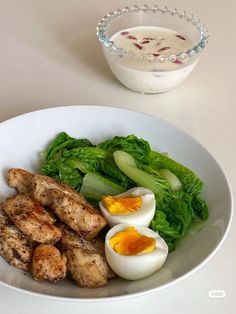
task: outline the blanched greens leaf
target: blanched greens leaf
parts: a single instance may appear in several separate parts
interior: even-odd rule
[[[208,207],[205,201],[201,199],[198,197],[193,197],[192,202],[192,207],[196,215],[202,220],[206,220],[208,217]]]
[[[99,173],[112,180],[125,188],[126,190],[132,187],[136,186],[136,184],[118,168],[113,158],[114,157],[110,157],[99,161]]]
[[[119,169],[124,173],[139,186],[141,186],[149,189],[156,195],[156,199],[162,202],[163,199],[166,194],[169,193],[170,189],[169,183],[165,180],[159,176],[154,175],[147,173],[144,171],[138,168],[135,159],[129,154],[123,151],[116,151],[113,155],[116,163]]]
[[[73,162],[74,166],[81,170],[84,173],[98,173],[107,178],[112,180],[127,189],[130,186],[134,186],[129,178],[124,174],[120,171],[115,163],[113,158],[110,153],[101,148],[97,147],[81,147],[83,148],[78,148],[63,152],[63,158],[71,158],[71,163]]]
[[[143,170],[151,174],[157,175],[161,177],[167,181],[173,191],[179,191],[183,190],[183,186],[181,182],[176,175],[173,174],[170,170],[166,169],[162,169],[156,170],[158,169],[154,169],[147,165],[141,165],[142,170]]]
[[[91,172],[98,172],[99,170],[99,161],[104,159],[107,155],[105,151],[96,147],[82,147],[78,148],[75,148],[67,151],[67,150],[63,152],[63,158],[68,159],[70,160],[71,166],[77,167],[81,171],[84,173]]]
[[[191,195],[197,195],[201,192],[203,183],[195,173],[186,167],[175,161],[164,154],[152,151],[148,158],[148,163],[151,168],[158,169],[167,169],[169,170],[177,176],[183,185],[184,187],[184,191],[190,194]]]
[[[184,236],[192,222],[193,222],[194,214],[193,210],[191,206],[192,197],[184,192],[173,192],[165,197],[162,205],[159,209],[157,204],[156,214],[152,221],[151,226],[153,230],[162,232],[164,235],[175,238],[179,238]]]
[[[163,238],[168,240],[173,248],[175,244],[175,239],[177,239],[184,236],[194,219],[194,211],[192,207],[192,196],[184,192],[180,191],[179,192],[171,190],[168,182],[161,178],[152,174],[145,172],[137,167],[137,164],[132,156],[122,151],[116,151],[114,154],[114,158],[118,167],[138,185],[148,188],[155,194],[157,205],[155,216],[151,223],[151,228],[155,231],[161,232]]]
[[[79,147],[82,148],[87,146],[90,147],[94,145],[87,139],[74,139],[64,132],[61,132],[52,142],[49,146],[47,151],[45,160],[41,167],[41,170],[43,174],[53,177],[64,182],[77,190],[80,188],[82,181],[82,176],[79,168],[77,164],[71,158],[67,158],[63,156],[65,152]]]
[[[65,158],[71,157],[86,161],[87,162],[93,161],[106,158],[107,154],[108,153],[104,150],[96,147],[80,147],[78,148],[74,148],[69,150],[65,150],[63,153],[63,157],[67,157]]]
[[[60,151],[66,148],[66,149],[77,148],[75,147],[93,146],[93,144],[87,139],[76,139],[71,137],[67,134],[65,132],[61,132],[53,141],[49,146],[46,156],[46,160],[50,160],[51,159]]]
[[[79,190],[80,186],[82,182],[82,176],[76,168],[72,168],[70,164],[66,160],[62,159],[58,160],[51,160],[46,163],[46,164],[42,165],[41,170],[43,174],[52,177],[65,183],[77,190]]]
[[[82,185],[80,191],[83,196],[89,199],[100,201],[103,195],[116,195],[121,193],[125,191],[125,189],[112,181],[105,178],[97,174],[93,174],[89,173],[84,176]]]
[[[116,136],[113,138],[105,141],[97,145],[99,147],[111,153],[112,153],[118,150],[121,150],[128,153],[132,155],[136,160],[141,161],[145,159],[147,154],[151,151],[150,146],[148,142],[142,139],[137,138],[135,135],[130,135],[126,137]]]
[[[97,146],[92,146],[91,142],[85,139],[77,140],[73,139],[64,132],[61,132],[56,138],[49,147],[47,154],[47,159],[41,167],[41,171],[45,174],[61,180],[75,188],[81,186],[81,178],[84,174],[89,173],[100,174],[105,178],[110,179],[114,182],[127,189],[135,186],[134,182],[119,170],[113,159],[111,152],[105,150]],[[80,178],[77,185],[76,182],[76,178]],[[73,174],[73,180],[71,179]]]

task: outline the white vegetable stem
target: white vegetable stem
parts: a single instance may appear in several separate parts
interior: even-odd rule
[[[176,175],[175,175],[170,171],[167,169],[161,169],[156,171],[161,177],[168,181],[170,185],[172,190],[175,191],[179,191],[183,190],[183,186],[181,182]]]

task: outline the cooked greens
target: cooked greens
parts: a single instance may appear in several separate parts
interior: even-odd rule
[[[138,138],[134,135],[129,135],[125,137],[117,136],[95,145],[89,139],[76,139],[71,137],[63,131],[52,142],[45,153],[45,157],[41,169],[44,174],[58,179],[71,186],[82,193],[87,198],[96,202],[104,195],[114,195],[136,186],[141,186],[151,189],[155,195],[157,204],[155,217],[152,221],[150,226],[154,231],[158,231],[168,244],[170,250],[174,250],[177,239],[184,236],[192,223],[196,221],[208,219],[208,210],[206,202],[200,198],[203,184],[199,177],[192,171],[186,167],[175,161],[165,154],[153,151],[147,141]]]
[[[81,187],[80,191],[87,199],[91,199],[95,201],[100,201],[103,195],[116,195],[125,192],[125,189],[121,186],[110,180],[98,174],[92,173],[88,173],[84,176],[83,181],[83,183]]]

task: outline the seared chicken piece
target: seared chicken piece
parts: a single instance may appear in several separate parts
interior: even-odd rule
[[[50,206],[54,212],[60,219],[62,221],[77,233],[82,236],[89,240],[94,238],[100,231],[104,227],[106,223],[105,219],[93,208],[77,202],[73,197],[67,195],[60,191],[55,189],[52,189],[47,192],[51,194],[51,202]]]
[[[43,205],[49,206],[60,219],[72,229],[79,234],[83,236],[87,239],[91,239],[95,237],[106,224],[106,221],[102,215],[78,193],[76,192],[68,186],[57,181],[47,176],[35,175],[33,179],[33,186],[34,184],[33,193],[34,197]]]
[[[80,203],[87,204],[85,205],[92,206],[85,200],[86,199],[69,186],[50,177],[36,174],[33,178],[33,194],[35,198],[36,199],[44,206],[49,206],[51,202],[50,194],[46,192],[50,189],[55,189],[60,191],[67,195],[71,196],[75,199]]]
[[[104,250],[104,246],[100,240],[94,239],[91,242],[77,235],[76,233],[65,228],[63,228],[63,236],[60,243],[66,255],[67,259],[67,268],[73,279],[77,285],[81,287],[94,288],[103,286],[107,284],[107,279],[112,277],[113,273],[106,261],[105,256]]]
[[[103,241],[100,239],[96,238],[91,240],[92,244],[96,247],[97,252],[101,255],[106,263],[107,269],[107,278],[110,279],[114,278],[116,275],[110,267],[107,262],[105,254],[105,245]]]
[[[11,265],[26,271],[29,269],[29,265],[31,261],[33,251],[33,247],[31,242],[17,229],[6,215],[0,213],[0,253],[7,262]]]
[[[20,193],[32,196],[33,185],[35,185],[34,193],[36,197],[36,199],[40,198],[40,203],[45,207],[49,202],[46,195],[44,195],[45,190],[49,189],[54,188],[58,189],[69,195],[73,194],[75,198],[79,195],[69,186],[57,181],[50,177],[42,175],[33,174],[23,169],[17,168],[11,168],[8,172],[8,185],[14,188]],[[85,201],[82,197],[78,199],[82,202]]]
[[[17,189],[18,193],[22,193],[27,195],[30,196],[32,195],[32,186],[33,174],[25,170],[16,168],[13,168],[9,170],[8,175],[8,185]]]
[[[38,202],[23,194],[19,194],[17,195],[6,199],[6,201],[2,204],[2,208],[7,214],[19,230],[27,236],[33,241],[41,243],[50,243],[54,244],[61,238],[62,234],[61,230],[54,225],[54,220],[52,217]]]
[[[73,189],[63,183],[60,182],[50,177],[42,175],[36,174],[35,176],[34,174],[33,185],[33,194],[36,199],[44,206],[48,206],[51,202],[51,200],[50,195],[46,192],[50,189],[57,189],[64,192],[66,194],[70,195],[74,193],[76,193]]]
[[[56,282],[56,281],[64,279],[66,275],[66,265],[67,259],[63,253],[62,255],[57,248],[52,245],[48,244],[41,244],[36,247],[33,255],[32,264],[32,275],[35,280],[48,280]]]

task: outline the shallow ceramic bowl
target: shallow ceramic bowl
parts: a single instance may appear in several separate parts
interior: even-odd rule
[[[33,171],[38,171],[40,162],[40,152],[46,148],[48,144],[57,133],[64,131],[75,137],[87,137],[96,143],[116,135],[127,135],[132,133],[149,141],[153,149],[168,152],[173,158],[189,167],[199,175],[205,182],[203,196],[207,201],[209,206],[209,219],[205,224],[190,230],[187,235],[179,244],[174,252],[169,255],[167,261],[162,269],[149,277],[138,281],[128,281],[117,278],[109,281],[107,286],[96,289],[90,289],[78,288],[73,282],[66,280],[55,284],[51,283],[34,281],[29,275],[20,270],[10,266],[4,259],[0,257],[0,284],[28,293],[51,298],[55,298],[63,300],[84,301],[94,302],[128,298],[132,296],[143,295],[162,288],[167,288],[172,284],[185,278],[204,265],[220,247],[228,232],[232,216],[232,198],[229,185],[221,168],[211,154],[194,139],[176,127],[160,119],[144,114],[116,108],[97,106],[74,106],[47,109],[26,114],[7,121],[0,124],[0,170],[1,200],[13,193],[12,189],[7,186],[6,179],[7,170],[11,167],[20,167]]]

